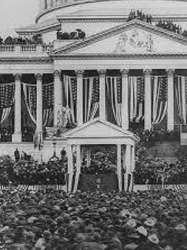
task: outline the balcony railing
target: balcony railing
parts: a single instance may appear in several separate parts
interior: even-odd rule
[[[0,45],[0,55],[2,54],[6,54],[7,56],[11,54],[19,54],[32,53],[40,54],[42,53],[46,54],[48,52],[53,49],[53,47],[52,45],[48,45],[44,44],[45,45],[37,44],[30,44],[26,45]]]

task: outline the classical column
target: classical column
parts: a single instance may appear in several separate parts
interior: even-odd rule
[[[135,163],[135,145],[134,145],[132,146],[131,147],[131,162],[130,173],[131,177],[129,191],[133,191],[134,181],[134,177]]]
[[[99,70],[99,116],[101,120],[106,120],[106,93],[105,78],[106,70]]]
[[[144,86],[145,90],[144,101],[144,129],[146,130],[150,130],[152,126],[152,113],[151,96],[151,70],[149,69],[145,69],[144,72],[145,85]]]
[[[79,145],[77,145],[77,149],[76,152],[77,150],[76,155],[77,153],[76,160],[76,169],[75,182],[73,190],[73,192],[76,192],[78,188],[79,181],[81,169],[81,146]]]
[[[121,159],[121,144],[117,144],[117,169],[118,183],[118,188],[121,193],[122,190],[122,174]]]
[[[62,84],[60,76],[60,73],[57,69],[54,73],[54,126],[57,126],[58,122],[58,112],[60,108],[62,105]]]
[[[168,89],[167,94],[168,103],[167,118],[167,129],[170,131],[174,129],[174,71],[173,69],[169,69],[167,70],[168,76],[168,86],[167,91]]]
[[[76,70],[77,80],[77,124],[79,127],[82,123],[83,125],[83,72],[82,70],[78,70],[77,72]]]
[[[129,187],[128,189],[128,182],[129,176],[131,165],[131,145],[126,145],[125,160],[125,167],[124,182],[124,187],[125,191],[128,191]]]
[[[67,145],[67,149],[68,165],[68,185],[67,190],[68,192],[72,192],[73,175],[73,160],[72,149],[72,145]]]
[[[127,69],[123,69],[121,72],[122,78],[122,103],[121,112],[122,124],[122,128],[126,130],[130,129],[129,128],[129,117],[128,100],[128,71]]]
[[[42,75],[40,74],[36,74],[36,78],[37,90],[37,104],[36,121],[36,129],[37,133],[42,133],[43,116],[43,109],[42,92]]]
[[[12,136],[12,141],[15,142],[21,142],[22,140],[21,123],[21,76],[20,74],[16,74],[15,77],[15,99],[14,120],[14,134]]]

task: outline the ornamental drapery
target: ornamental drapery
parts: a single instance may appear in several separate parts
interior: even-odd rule
[[[8,118],[10,114],[12,108],[14,104],[14,98],[15,88],[15,84],[13,83],[3,83],[5,84],[0,84],[0,124],[3,124]]]
[[[152,124],[155,125],[161,123],[165,117],[167,113],[167,77],[165,76],[152,76],[151,80],[152,92]]]
[[[186,76],[176,75],[175,80],[175,94],[176,102],[177,114],[179,119],[182,124],[186,124],[187,120],[187,78]]]
[[[84,117],[84,122],[86,122],[95,118],[96,116],[96,114],[99,109],[99,81],[98,77],[88,77],[83,79],[83,98],[84,98],[83,102],[84,108],[83,107],[84,114],[83,119]]]
[[[120,126],[121,126],[122,122],[121,109],[121,77],[117,76],[108,77],[110,76],[106,77],[106,81],[107,97],[109,102],[111,106],[112,113],[116,124]]]
[[[43,106],[43,127],[51,125],[52,127],[53,116],[54,88],[54,84],[53,83],[49,83],[47,84],[43,84],[42,92]],[[36,115],[37,109],[36,104],[37,92],[37,88],[36,84],[22,83],[24,96],[25,104],[29,115],[34,124],[36,124]]]
[[[142,76],[131,76],[128,78],[129,90],[129,99],[130,121],[133,122],[137,122],[137,123],[144,119],[144,77]]]

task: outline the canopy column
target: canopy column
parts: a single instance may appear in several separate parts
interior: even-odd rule
[[[72,145],[67,145],[67,149],[68,165],[68,181],[67,192],[70,192],[68,193],[72,192],[73,175],[73,158],[72,149]]]
[[[106,120],[106,91],[105,80],[105,76],[106,70],[99,70],[99,116],[101,120]]]
[[[167,119],[167,129],[170,131],[174,129],[174,69],[168,69],[167,74],[168,72],[168,92],[167,90],[168,96],[168,102]]]
[[[126,145],[125,156],[125,167],[124,182],[124,189],[125,191],[129,191],[128,188],[129,190],[129,185],[128,180],[129,182],[129,176],[131,165],[131,145]]]
[[[81,145],[77,145],[76,154],[77,154],[76,161],[76,169],[75,182],[73,192],[76,192],[78,188],[79,178],[80,178],[81,166],[82,161],[81,158]]]
[[[128,93],[129,95],[128,86],[128,71],[127,69],[123,69],[121,72],[122,78],[122,105],[121,109],[122,123],[122,128],[126,130],[130,129],[129,128],[129,117],[128,100]]]
[[[14,134],[12,136],[12,142],[21,142],[22,140],[21,122],[21,76],[20,74],[16,74],[15,77],[15,103],[14,108],[15,106],[14,115]]]
[[[121,158],[121,144],[117,144],[117,169],[118,183],[118,188],[121,193],[122,190],[122,173]]]
[[[130,178],[129,191],[133,191],[134,180],[134,176],[132,175],[134,175],[135,165],[135,146],[133,146],[135,145],[131,146],[131,159],[130,174]]]
[[[152,126],[152,118],[151,111],[152,113],[151,96],[151,70],[149,69],[145,69],[144,71],[145,87],[144,104],[144,126],[145,130],[150,130]]]

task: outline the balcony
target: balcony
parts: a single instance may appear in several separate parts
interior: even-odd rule
[[[0,45],[0,57],[15,57],[32,55],[35,56],[47,56],[48,52],[50,52],[53,48],[53,46],[51,45],[33,44],[29,44],[27,45]]]

